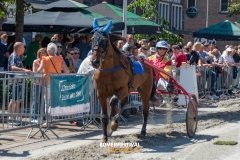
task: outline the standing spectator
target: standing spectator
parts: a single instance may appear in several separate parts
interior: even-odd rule
[[[63,33],[58,33],[58,42],[61,43],[62,43],[63,37]]]
[[[73,41],[75,41],[75,40],[80,38],[80,37],[78,33],[75,33],[73,37]]]
[[[142,42],[141,45],[148,45],[148,40],[146,39],[142,39],[141,42]]]
[[[16,42],[13,47],[14,48],[14,52],[9,56],[8,63],[8,71],[19,71],[24,72],[28,74],[32,74],[32,71],[24,68],[22,61],[20,58],[21,55],[23,55],[25,48],[24,49],[24,44],[21,42]],[[10,85],[11,94],[11,98],[10,102],[8,106],[8,112],[11,113],[20,113],[21,94],[22,90],[22,84],[18,82],[18,83]],[[19,116],[19,114],[16,119],[19,121],[21,120]],[[11,92],[13,91],[13,86],[15,86],[15,93]],[[10,120],[13,120],[13,117],[9,117]],[[13,75],[10,75],[10,77],[13,77]],[[17,125],[19,125],[18,123]]]
[[[79,43],[76,45],[72,47],[77,47],[79,49],[80,53],[81,53],[79,58],[82,60],[83,60],[87,57],[88,53],[91,49],[91,46],[86,43],[86,39],[85,36],[80,36]]]
[[[50,38],[46,37],[45,36],[41,42],[41,48],[47,48],[47,45],[51,42]]]
[[[187,62],[188,64],[191,57],[190,52],[190,48],[188,46],[184,46],[183,49],[183,51],[187,58]]]
[[[55,56],[57,52],[57,46],[53,43],[49,43],[47,47],[47,52],[48,56],[43,56],[41,61],[40,66],[37,71],[37,72],[42,73],[43,71],[44,75],[44,80],[45,80],[47,85],[47,89],[45,91],[45,112],[49,114],[50,114],[49,109],[51,103],[50,100],[50,77],[51,73],[61,73],[62,68],[64,73],[69,73],[69,70],[63,60],[62,56]],[[44,125],[43,123],[43,127],[45,127],[47,126],[46,122]],[[55,127],[55,125],[53,125],[49,127]]]
[[[191,51],[190,54],[191,56],[189,61],[190,63],[190,65],[198,65],[200,62],[200,57],[199,53],[198,53],[200,49],[202,44],[200,42],[196,42],[193,46],[189,45],[188,47],[189,47]]]
[[[60,56],[60,55],[64,58],[65,58],[65,54],[62,54],[62,47],[61,43],[57,42],[55,42],[55,43],[57,47],[57,51],[56,56]]]
[[[123,47],[123,51],[126,52],[127,48],[129,45],[133,45],[134,43],[134,36],[132,34],[128,34],[126,38],[126,42],[124,46]]]
[[[157,54],[156,53],[156,48],[154,47],[150,47],[150,56]]]
[[[173,51],[172,48],[169,48],[168,52],[167,50],[167,55],[166,56],[170,59],[171,59],[173,55]]]
[[[39,34],[38,33],[35,37],[35,41],[31,42],[28,46],[27,53],[26,51],[25,64],[26,68],[32,70],[32,66],[33,62],[36,58],[37,56],[37,52],[40,46],[40,44],[42,40],[42,36]]]
[[[74,57],[73,59],[74,54],[75,54],[73,49],[67,49],[66,52],[66,57],[64,59],[65,62],[67,67],[68,67],[68,68],[71,74],[72,73],[76,73],[76,67],[74,61]]]
[[[55,42],[53,43],[58,42],[58,34],[54,34],[52,38],[51,37],[51,42]]]
[[[148,57],[150,56],[150,52],[147,45],[142,45],[141,48],[140,54],[138,55],[146,55],[144,56]]]
[[[135,59],[136,59],[137,56],[138,58],[138,49],[139,48],[135,47],[132,49],[132,53]]]
[[[124,41],[122,40],[118,40],[117,45],[117,47],[122,53],[123,49]]]
[[[6,34],[2,34],[1,37],[1,42],[5,45],[7,45],[8,35]]]
[[[173,45],[172,48],[173,52],[175,56],[175,64],[176,68],[179,68],[182,64],[184,61],[186,63],[187,62],[187,58],[184,53],[180,52],[180,47],[177,45]]]
[[[1,72],[7,69],[4,67],[5,58],[8,58],[9,54],[7,50],[7,48],[4,44],[0,43],[0,70]]]
[[[154,38],[150,38],[148,46],[150,50],[150,47],[155,47],[156,43],[156,39]]]
[[[75,47],[76,48],[73,48],[74,53],[73,58],[76,68],[76,70],[77,72],[79,68],[82,62],[82,61],[83,60],[79,59],[80,53],[79,49]]]
[[[211,49],[210,45],[207,43],[205,43],[203,48],[203,52],[204,51],[207,53],[211,51],[210,49]]]
[[[201,47],[199,51],[199,53],[205,62],[208,56],[208,52],[204,51],[205,48],[207,48],[203,45],[201,45]]]
[[[236,79],[237,81],[237,69],[236,65],[238,64],[235,64],[232,56],[233,56],[232,52],[232,48],[228,47],[230,48],[227,48],[225,54],[222,55],[223,58],[226,62],[227,67],[232,67],[233,78],[232,85],[233,86],[235,87],[237,84]],[[228,90],[228,92],[231,96],[232,94],[232,90]]]
[[[34,86],[34,102],[32,106],[31,104],[31,113],[34,114],[38,114],[39,112],[39,103],[40,93],[41,93],[43,89],[42,88],[42,82],[38,82],[40,83],[35,83]],[[47,50],[44,48],[42,48],[38,50],[37,55],[37,59],[33,61],[33,72],[37,72],[37,71],[40,66],[41,61],[42,57],[43,56],[47,56]],[[38,116],[32,116],[31,118],[31,122],[37,123],[38,122],[37,117]]]
[[[88,45],[92,45],[90,44],[91,42],[90,35],[89,34],[85,34],[86,42]]]
[[[62,41],[61,45],[62,43],[62,54],[65,55],[65,50],[67,49],[70,42],[70,39],[68,38],[63,38]]]
[[[137,46],[133,45],[129,45],[126,50],[125,55],[128,56],[132,56],[133,54],[133,49]]]

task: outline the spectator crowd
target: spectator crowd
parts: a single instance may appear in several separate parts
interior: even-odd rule
[[[27,46],[22,42],[17,42],[8,40],[8,35],[0,30],[1,43],[0,44],[0,71],[19,71],[31,74],[34,72],[43,73],[76,73],[81,69],[82,62],[88,60],[92,53],[91,46],[91,40],[89,34],[82,35],[76,34],[64,37],[62,33],[54,34],[51,38],[47,37],[43,37],[39,34],[35,35],[34,41]],[[160,58],[164,67],[162,67],[170,73],[175,69],[179,68],[182,65],[195,65],[199,67],[203,66],[207,68],[207,75],[211,77],[211,93],[208,98],[218,99],[221,94],[223,94],[216,89],[221,82],[217,81],[217,77],[224,72],[225,68],[232,68],[232,86],[237,89],[239,89],[238,74],[238,68],[240,65],[240,46],[225,45],[225,50],[221,52],[215,44],[195,42],[197,43],[188,42],[184,47],[181,43],[179,44],[170,45],[162,40],[156,40],[155,38],[143,39],[137,42],[134,38],[134,35],[128,34],[125,40],[120,40],[114,43],[121,52],[127,56],[138,57],[143,57],[153,64],[155,63],[155,58]],[[41,92],[41,83],[37,83],[35,88],[38,93]],[[232,88],[228,90],[228,95],[236,94]],[[19,104],[14,105],[16,114],[19,112]],[[38,109],[38,105],[37,102],[35,106],[32,110],[35,114]],[[50,81],[47,79],[47,91],[50,96],[49,89]],[[10,107],[13,102],[9,103],[9,111],[12,112]],[[37,120],[35,117],[32,117],[33,122]],[[195,71],[202,74],[200,69]],[[159,85],[160,89],[165,87]],[[48,103],[50,103],[50,98],[48,97]],[[44,109],[47,113],[48,108]],[[44,74],[45,78],[48,76]]]

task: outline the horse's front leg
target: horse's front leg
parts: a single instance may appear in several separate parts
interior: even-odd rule
[[[120,115],[121,115],[124,108],[124,107],[128,105],[128,99],[126,96],[124,99],[120,101],[121,103],[120,110],[118,110],[118,112],[114,115],[114,119],[115,120],[111,121],[111,129],[114,131],[116,131],[119,125],[119,123]]]
[[[112,117],[114,118],[111,122],[111,127],[114,132],[118,127],[118,124],[120,115],[122,112],[124,108],[128,103],[127,95],[128,93],[128,89],[126,88],[122,88],[116,92],[111,98],[110,101],[110,105],[112,109],[111,112],[111,119]],[[120,109],[119,111],[118,106],[117,108],[119,100],[121,103]]]
[[[102,143],[106,143],[108,139],[107,136],[107,127],[109,118],[107,112],[107,102],[106,104],[107,97],[102,95],[100,96],[99,97],[99,92],[97,92],[98,99],[101,106],[101,120],[102,118],[101,122],[103,133]]]

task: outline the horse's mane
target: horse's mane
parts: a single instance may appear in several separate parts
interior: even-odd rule
[[[121,40],[125,41],[125,38],[122,37],[118,35],[114,34],[109,34],[110,41],[113,48],[115,52],[118,52],[116,53],[120,55],[123,53],[116,47],[117,46],[113,43],[119,40]]]

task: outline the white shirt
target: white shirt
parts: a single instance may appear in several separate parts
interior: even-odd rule
[[[92,56],[91,54],[90,56],[86,57],[82,62],[77,73],[80,74],[94,74],[96,70],[97,69],[93,68],[91,60]]]
[[[234,63],[233,57],[229,55],[227,55],[226,53],[221,56],[226,60],[226,62],[230,63]]]

